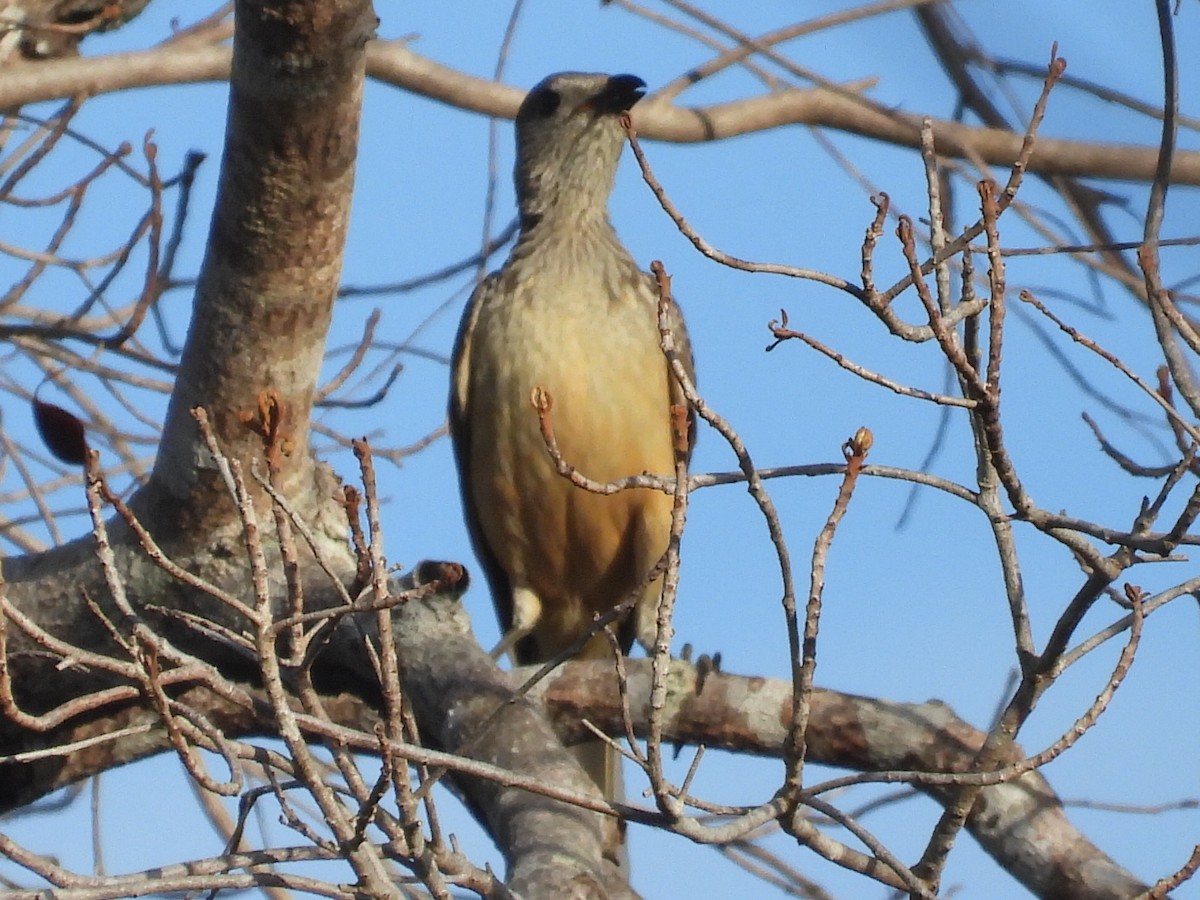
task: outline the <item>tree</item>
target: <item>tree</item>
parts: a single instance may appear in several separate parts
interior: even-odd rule
[[[1136,896],[1149,888],[1075,828],[1039,768],[1074,756],[1136,660],[1142,636],[1200,586],[1189,567],[1142,564],[1185,557],[1195,543],[1197,396],[1188,355],[1198,350],[1187,284],[1162,237],[1167,189],[1200,181],[1200,155],[1173,146],[1182,119],[1172,100],[1158,113],[1107,93],[1140,117],[1161,116],[1160,138],[1134,147],[1041,136],[1061,94],[1094,96],[1101,86],[1069,81],[1056,54],[1039,64],[1037,105],[1014,129],[980,84],[984,69],[1008,85],[1022,67],[986,57],[945,4],[880,3],[754,38],[689,6],[672,5],[671,27],[704,27],[713,57],[638,109],[634,148],[666,211],[688,206],[643,141],[712,142],[800,123],[844,130],[919,152],[872,199],[840,198],[867,230],[841,235],[842,260],[807,269],[746,263],[709,247],[722,241],[676,214],[675,228],[720,263],[815,282],[805,292],[856,304],[837,351],[778,317],[772,365],[800,341],[842,366],[874,394],[881,388],[945,411],[943,434],[922,429],[928,464],[892,467],[873,422],[845,441],[840,461],[766,470],[752,435],[789,428],[780,393],[737,433],[697,394],[696,408],[713,429],[700,446],[729,447],[741,471],[665,482],[683,509],[708,484],[745,483],[766,525],[784,600],[786,679],[725,672],[712,660],[627,660],[622,674],[571,661],[534,683],[500,672],[473,639],[459,601],[469,580],[459,563],[424,563],[389,581],[375,465],[405,452],[354,441],[362,490],[349,490],[312,451],[316,436],[350,445],[313,418],[370,365],[382,398],[397,372],[374,316],[334,377],[318,382],[341,277],[366,75],[466,110],[511,116],[522,92],[436,64],[399,41],[372,42],[375,14],[362,0],[238,3],[236,35],[222,11],[149,51],[70,59],[74,37],[122,23],[137,5],[27,4],[7,36],[0,105],[10,109],[2,197],[30,223],[5,251],[18,269],[6,298],[10,396],[34,404],[44,439],[69,464],[58,467],[8,423],[6,453],[27,487],[3,534],[20,554],[4,563],[3,809],[20,810],[59,788],[133,760],[174,751],[204,794],[242,799],[225,855],[126,876],[81,876],[0,836],[7,857],[74,897],[257,886],[333,894],[401,895],[410,876],[441,897],[453,886],[493,896],[621,895],[623,879],[597,862],[598,816],[611,811],[564,755],[560,742],[584,735],[581,719],[614,736],[638,733],[652,793],[620,810],[629,820],[758,860],[797,892],[822,896],[799,847],[912,896],[936,896],[965,829],[1018,881],[1040,896]],[[815,689],[815,661],[834,655],[829,622],[849,593],[834,571],[875,552],[853,536],[861,497],[878,478],[945,495],[974,516],[974,548],[939,532],[937,542],[964,556],[986,549],[1007,628],[991,642],[1017,672],[992,726],[973,729],[941,703],[906,704]],[[197,157],[170,179],[155,144],[99,151],[75,178],[53,166],[82,136],[70,129],[82,98],[46,114],[14,112],[20,104],[229,75],[231,100],[217,195],[185,344],[174,359],[165,302],[185,283],[174,273]],[[867,84],[838,84],[801,69],[778,48],[792,35],[909,6],[961,105],[962,121],[930,120],[871,101]],[[763,795],[704,795],[663,759],[663,742],[774,756],[786,770]],[[865,814],[830,791],[873,782],[912,785],[941,807],[910,849],[905,830],[876,838]],[[447,840],[428,784],[451,781],[506,855],[503,882]],[[1032,412],[1050,387],[1078,386],[1110,417],[1096,446],[1048,438]],[[110,253],[89,259],[64,251],[113,182],[143,204]],[[1113,354],[1075,325],[1101,281],[1138,302],[1120,310],[1121,326],[1153,337]],[[1016,215],[1049,247],[1081,260],[1071,280],[1017,294],[1036,279],[1007,237]],[[1061,462],[1044,471],[1068,479],[1086,454],[1105,463],[1119,512],[1045,486],[1038,454]],[[1097,699],[1066,708],[1030,753],[1016,743],[1045,697],[1084,668]],[[790,529],[772,477],[834,478],[812,529]],[[736,64],[767,84],[695,108],[675,102],[680,91]],[[274,797],[295,844],[243,845],[248,815]],[[1118,199],[1080,178],[1138,181],[1136,238],[1119,247]],[[1016,318],[1044,345],[1031,391],[1013,361]],[[129,427],[155,391],[170,391],[149,469],[147,440]],[[1073,577],[1030,571],[1028,544],[1045,542],[1065,551]],[[917,665],[934,619],[915,610],[899,654]],[[87,451],[74,417],[28,387],[45,377],[66,391],[86,426]],[[71,542],[60,539],[79,495],[81,463],[90,530]],[[769,825],[786,834],[785,858],[749,842]],[[128,304],[116,297],[135,259],[146,273]],[[677,263],[663,269],[664,304],[675,286],[688,304]],[[344,860],[332,878],[291,864],[311,860]],[[1172,18],[1160,9],[1167,73],[1173,72]],[[884,356],[901,340],[923,355],[917,365]],[[1191,875],[1200,851],[1161,884],[1160,895]],[[1127,736],[1128,753],[1141,755],[1163,732]],[[847,767],[854,775],[816,781],[811,764]],[[488,222],[488,247],[461,269],[485,265],[500,244]],[[397,228],[421,229],[422,211],[402,207]],[[678,580],[678,541],[665,561],[669,583]],[[917,593],[891,603],[936,606],[936,598]],[[1024,203],[1033,178],[1047,183],[1038,203]],[[942,390],[914,388],[942,373]],[[422,386],[440,407],[442,387]]]

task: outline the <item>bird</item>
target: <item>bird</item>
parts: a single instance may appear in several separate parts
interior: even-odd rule
[[[505,263],[479,283],[465,308],[453,350],[449,423],[468,531],[486,576],[504,637],[498,649],[510,649],[518,665],[541,663],[562,653],[594,627],[594,618],[630,597],[663,556],[670,538],[672,495],[643,487],[602,496],[578,487],[557,472],[530,400],[535,387],[551,395],[554,436],[563,459],[591,480],[608,481],[644,473],[673,476],[677,451],[690,456],[696,428],[689,409],[687,448],[677,450],[671,410],[689,407],[660,347],[657,281],[637,264],[610,224],[608,205],[625,136],[620,120],[644,94],[645,82],[634,75],[565,72],[549,75],[527,93],[515,118],[518,235]],[[653,646],[661,578],[645,586],[634,610],[617,628],[620,647],[628,653],[635,638],[646,648]],[[621,796],[619,760],[611,747],[595,742],[574,748],[585,770],[611,800]],[[695,378],[691,346],[679,308],[672,302],[669,323],[683,368]],[[602,633],[587,641],[578,658],[612,658],[612,648]]]

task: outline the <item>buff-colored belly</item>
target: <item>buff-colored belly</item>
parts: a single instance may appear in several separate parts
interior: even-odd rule
[[[481,310],[472,346],[471,480],[475,503],[486,541],[515,589],[529,588],[541,603],[541,615],[533,633],[543,655],[563,649],[589,626],[593,612],[604,612],[620,601],[641,581],[665,549],[669,533],[671,497],[642,488],[604,496],[578,489],[554,470],[529,398],[534,387],[544,388],[553,399],[551,419],[563,458],[591,479],[605,481],[646,472],[671,475],[673,467],[667,366],[660,352],[652,299],[637,303],[576,302],[557,307],[532,302]]]

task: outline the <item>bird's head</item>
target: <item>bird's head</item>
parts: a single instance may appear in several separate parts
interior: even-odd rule
[[[636,76],[565,72],[551,75],[534,87],[522,102],[516,118],[517,156],[515,176],[518,199],[523,220],[536,219],[557,211],[569,215],[604,214],[625,135],[618,120],[644,95],[645,82]]]

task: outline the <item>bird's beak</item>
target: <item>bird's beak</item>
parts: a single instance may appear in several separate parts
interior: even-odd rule
[[[627,74],[618,74],[610,77],[602,90],[595,96],[581,105],[580,110],[588,110],[597,115],[619,115],[627,111],[644,96],[646,84],[640,77]]]

